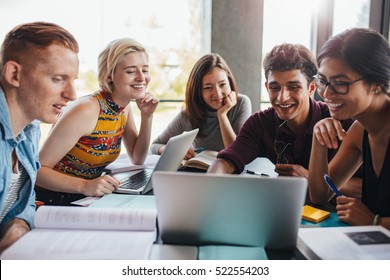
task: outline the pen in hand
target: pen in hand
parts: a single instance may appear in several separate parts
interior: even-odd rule
[[[195,153],[199,153],[205,150],[203,147],[201,147],[194,150]]]
[[[336,196],[337,197],[342,196],[342,194],[337,188],[331,180],[329,176],[326,174],[324,174],[324,177],[323,177],[327,185],[332,189]]]

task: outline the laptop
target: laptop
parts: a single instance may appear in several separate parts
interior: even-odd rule
[[[254,246],[277,250],[290,250],[296,247],[297,235],[301,220],[301,216],[307,189],[307,182],[306,178],[290,177],[280,177],[276,178],[248,175],[206,174],[183,172],[155,172],[152,177],[158,215],[158,223],[162,243],[171,244],[194,245],[227,245]]]
[[[111,175],[122,183],[116,191],[116,193],[135,194],[146,194],[152,190],[153,186],[151,177],[154,171],[177,171],[180,166],[183,159],[195,138],[199,130],[200,129],[195,129],[170,138],[166,145],[163,153],[160,157],[154,169],[143,169],[135,171],[119,173]]]

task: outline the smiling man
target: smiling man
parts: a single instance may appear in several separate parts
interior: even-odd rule
[[[317,72],[316,60],[310,51],[302,45],[285,43],[274,47],[266,56],[263,62],[266,80],[265,85],[267,89],[272,107],[255,113],[246,121],[236,139],[230,146],[219,153],[218,158],[210,167],[208,173],[242,173],[246,164],[258,157],[266,157],[276,164],[276,171],[282,176],[297,176],[308,177],[308,169],[314,125],[320,120],[329,116],[329,110],[325,103],[316,101],[312,98],[315,91],[314,76]],[[350,119],[342,123],[346,131],[352,123]],[[336,150],[329,150],[329,160],[334,156]],[[352,196],[359,197],[361,193],[355,192]],[[361,184],[357,178],[355,184]],[[345,190],[350,188],[345,186]]]
[[[76,98],[74,81],[78,76],[79,61],[77,54],[79,50],[78,44],[73,36],[60,26],[51,23],[39,22],[18,25],[7,34],[1,47],[0,58],[0,181],[0,253],[27,232],[33,225],[33,218],[35,211],[35,196],[34,187],[37,171],[40,166],[38,161],[39,139],[40,133],[38,120],[47,123],[54,123],[64,107],[70,101]]]

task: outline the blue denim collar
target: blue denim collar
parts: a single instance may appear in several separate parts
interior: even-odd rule
[[[18,143],[26,139],[26,135],[24,134],[28,133],[37,126],[39,126],[40,121],[34,121],[26,126],[20,134],[14,139],[14,138],[11,125],[10,116],[8,108],[8,105],[6,101],[5,94],[1,86],[0,87],[0,126],[3,127],[4,131],[4,139],[7,140],[15,141]]]

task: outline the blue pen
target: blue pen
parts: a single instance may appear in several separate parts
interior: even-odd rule
[[[341,192],[340,192],[331,180],[329,176],[326,174],[324,174],[324,179],[327,184],[334,192],[336,196],[336,197],[341,196],[342,196]]]

